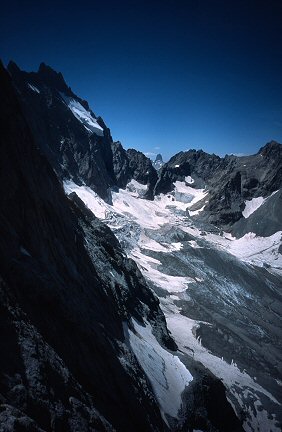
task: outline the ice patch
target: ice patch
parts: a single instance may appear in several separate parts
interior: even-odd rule
[[[195,240],[191,240],[187,242],[192,248],[200,248],[202,247],[198,245],[198,244]]]
[[[185,182],[189,184],[193,184],[194,183],[194,179],[190,176],[186,176],[185,178]]]
[[[69,97],[62,93],[60,93],[64,101],[73,114],[83,125],[89,132],[94,133],[97,135],[102,136],[104,135],[103,129],[98,123],[96,119],[92,116],[90,112],[85,109],[79,102],[74,99]]]
[[[243,237],[238,239],[234,237],[229,233],[226,233],[222,236],[211,233],[206,233],[205,237],[201,237],[201,240],[212,244],[215,248],[223,250],[235,256],[241,260],[252,265],[266,268],[269,271],[282,275],[282,256],[279,252],[279,248],[282,240],[282,231],[279,231],[268,237],[262,237],[256,236],[256,234],[251,232],[244,235]],[[184,227],[183,230],[192,234],[196,237],[200,236],[200,231],[194,229],[194,230]]]
[[[172,252],[173,250],[175,251],[179,251],[183,248],[183,244],[180,242],[172,242],[171,244],[171,248]]]
[[[128,330],[130,344],[134,353],[151,384],[155,395],[162,411],[167,414],[178,419],[178,413],[182,405],[182,400],[181,396],[186,387],[193,379],[193,377],[180,360],[179,357],[172,354],[160,346],[156,339],[152,333],[152,327],[148,322],[144,327],[132,318],[132,321],[135,331]]]
[[[247,218],[254,212],[265,202],[266,198],[261,197],[257,197],[250,200],[245,201],[245,208],[242,214],[244,218]]]
[[[193,216],[197,215],[204,210],[205,206],[205,204],[199,209],[194,211],[188,210],[189,214],[189,216]]]
[[[75,192],[78,196],[84,203],[94,214],[96,216],[101,219],[105,218],[106,211],[109,206],[105,202],[105,201],[96,194],[90,187],[84,186],[80,186],[76,185],[73,181],[69,180],[64,182],[64,188],[66,193],[69,194]]]
[[[175,295],[170,295],[170,297],[171,299],[177,301],[181,299],[177,296]]]
[[[33,91],[39,94],[40,94],[40,90],[38,88],[33,85],[29,83],[28,84],[29,88]]]
[[[203,189],[196,189],[190,186],[189,186],[184,182],[177,181],[174,183],[175,189],[175,199],[178,201],[183,202],[189,204],[187,207],[188,208],[195,204],[197,202],[203,199],[208,193],[209,192]]]
[[[20,250],[23,255],[31,257],[31,254],[22,246],[21,245]]]
[[[178,276],[173,276],[163,273],[156,268],[156,266],[161,265],[161,262],[140,252],[139,248],[135,248],[129,255],[134,259],[141,269],[143,275],[157,286],[161,288],[169,293],[180,293],[186,291],[188,287],[188,284],[194,282],[194,279],[188,277]]]
[[[126,189],[130,192],[135,192],[139,195],[136,196],[139,196],[140,192],[140,191],[145,192],[147,189],[147,185],[142,184],[137,181],[133,179],[127,184]]]

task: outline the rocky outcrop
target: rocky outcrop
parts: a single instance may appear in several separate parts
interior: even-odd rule
[[[190,150],[186,152],[181,152],[173,156],[162,168],[160,172],[160,176],[155,188],[155,194],[166,193],[173,191],[173,183],[176,181],[185,181],[185,177],[192,176],[195,181],[195,187],[203,187],[206,183],[213,175],[220,162],[220,158],[215,155],[210,155],[200,150],[198,151],[194,150]]]
[[[242,218],[242,212],[245,207],[245,201],[258,197],[266,197],[282,187],[282,145],[272,141],[264,146],[257,154],[243,157],[227,156],[223,158],[216,172],[216,176],[209,181],[210,198],[205,210],[209,213],[208,220],[212,223],[223,226],[231,225],[238,220]]]
[[[147,190],[143,197],[147,199],[153,199],[153,190],[158,178],[157,173],[150,160],[142,153],[134,149],[128,149],[126,152],[122,147],[120,142],[112,143],[114,172],[117,180],[117,185],[123,189],[132,178],[142,184],[147,185]]]
[[[247,218],[243,217],[238,220],[232,227],[232,234],[236,237],[241,237],[250,232],[254,233],[259,236],[264,237],[270,236],[274,234],[279,231],[282,231],[282,220],[281,216],[282,212],[282,188],[275,193],[270,195],[260,207],[249,216]],[[281,247],[282,250],[282,244]]]
[[[128,159],[126,150],[124,149],[119,141],[112,143],[113,163],[114,171],[116,179],[117,185],[117,186],[121,188],[125,188],[132,175],[131,170],[129,166],[129,159]]]
[[[129,161],[129,166],[131,170],[132,174],[132,178],[142,184],[147,184],[147,191],[143,198],[153,199],[153,190],[157,181],[158,177],[157,173],[152,164],[150,159],[146,157],[143,153],[138,151],[134,149],[128,149],[127,154]]]
[[[143,278],[134,263],[124,256],[114,235],[82,206],[75,196],[70,199],[66,197],[62,187],[45,156],[40,155],[28,126],[24,118],[7,74],[1,66],[0,72],[1,94],[0,107],[1,129],[0,163],[1,223],[0,248],[1,259],[0,266],[1,373],[0,382],[1,403],[0,414],[1,426],[4,430],[105,431],[161,431],[165,428],[149,383],[130,349],[125,342],[123,331],[123,322],[130,324],[130,316],[142,322],[144,316],[150,322],[161,342],[172,349],[176,346],[170,339],[156,297],[149,291]]]

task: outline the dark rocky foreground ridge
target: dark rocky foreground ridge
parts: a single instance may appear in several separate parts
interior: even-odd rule
[[[39,77],[31,75],[33,85],[43,93],[41,101],[32,102],[21,88],[21,82],[15,79],[14,84],[21,99],[20,107],[9,76],[1,65],[0,70],[1,97],[0,104],[1,132],[0,158],[1,224],[0,250],[1,254],[0,271],[1,344],[0,371],[0,431],[162,431],[168,429],[162,419],[149,382],[124,339],[123,326],[132,316],[141,323],[146,319],[150,323],[159,342],[171,350],[177,347],[170,337],[158,301],[148,288],[135,263],[125,257],[117,240],[109,229],[95,218],[75,195],[67,199],[56,173],[86,182],[107,199],[108,187],[119,180],[116,166],[106,164],[114,146],[102,120],[97,119],[104,129],[104,137],[88,135],[56,99],[60,90],[74,97],[61,76],[43,65],[39,71]],[[223,385],[204,370],[198,374],[199,386],[193,390],[201,421],[208,421],[210,430],[237,430],[239,423],[226,400]],[[128,168],[129,175],[147,183],[148,162],[137,152],[132,151],[121,155],[121,159]],[[228,414],[228,418],[222,413],[211,413],[205,402],[211,398],[208,384],[218,387],[218,401]],[[63,129],[63,122],[57,122],[57,115],[66,116],[65,128],[69,139],[61,154],[56,145],[55,125]],[[144,161],[144,172],[140,171],[136,161]],[[96,184],[98,167],[103,173]],[[195,408],[193,422],[197,427],[197,417]],[[99,141],[104,151],[96,151]],[[15,74],[20,73],[14,64]]]

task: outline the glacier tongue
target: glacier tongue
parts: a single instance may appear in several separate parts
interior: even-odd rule
[[[75,191],[94,213],[105,221],[115,233],[131,258],[135,260],[150,286],[159,297],[161,306],[166,316],[168,327],[183,353],[200,362],[224,383],[228,397],[238,415],[244,414],[244,431],[278,431],[277,421],[281,421],[281,407],[278,401],[281,394],[279,367],[282,363],[279,337],[282,327],[279,315],[282,305],[280,290],[281,282],[282,256],[278,253],[281,242],[281,231],[270,237],[260,238],[250,233],[239,240],[229,235],[202,225],[188,216],[186,210],[192,204],[177,200],[177,195],[160,195],[153,201],[141,200],[139,191],[144,189],[144,185],[129,184],[127,189],[112,193],[113,205],[108,205],[89,189],[69,182],[65,186],[66,192]],[[190,372],[182,365],[179,369],[187,371],[185,377],[177,376],[180,381],[174,389],[178,397],[173,408],[168,402],[168,393],[164,392],[163,377],[158,375],[159,368],[153,371],[151,360],[162,363],[163,348],[154,340],[150,327],[145,328],[134,322],[134,331],[129,332],[131,346],[151,383],[163,412],[176,416],[181,404],[179,397]],[[194,195],[194,201],[205,197],[205,191],[194,189],[180,182],[175,185],[179,192]],[[177,369],[171,366],[171,373]],[[173,355],[164,350],[167,356]]]

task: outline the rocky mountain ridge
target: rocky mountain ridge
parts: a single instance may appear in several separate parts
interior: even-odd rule
[[[85,206],[73,199],[67,198],[60,183],[48,162],[38,151],[29,128],[24,118],[7,74],[1,65],[1,102],[0,106],[1,122],[1,242],[1,319],[3,324],[1,342],[1,402],[0,417],[1,431],[16,430],[88,431],[93,430],[164,430],[163,423],[149,383],[124,340],[123,324],[133,317],[141,322],[145,319],[150,322],[161,342],[175,350],[175,345],[169,336],[156,298],[148,289],[135,263],[124,256],[117,240],[108,228],[87,212]],[[126,369],[121,360],[124,356]]]
[[[238,157],[231,155],[227,155],[223,158],[205,153],[201,150],[190,150],[186,152],[181,152],[173,157],[162,168],[154,191],[156,195],[173,191],[175,181],[188,182],[192,188],[205,188],[209,193],[203,202],[198,202],[195,210],[204,206],[204,210],[198,218],[223,228],[230,230],[231,226],[241,218],[245,207],[245,201],[258,197],[267,197],[282,187],[282,145],[273,141],[262,147],[256,155]]]
[[[273,141],[267,144],[255,155],[238,157],[233,155],[227,155],[222,158],[214,154],[211,155],[201,150],[189,150],[175,155],[157,171],[148,157],[133,149],[125,150],[120,142],[113,142],[110,131],[102,119],[94,114],[87,102],[75,95],[65,82],[61,73],[57,73],[44,63],[40,65],[38,72],[24,73],[12,61],[8,67],[24,113],[31,127],[37,145],[49,161],[62,180],[71,179],[78,184],[84,184],[90,187],[107,202],[111,202],[111,188],[116,187],[125,188],[132,178],[147,186],[143,198],[151,199],[159,195],[173,192],[175,181],[185,182],[188,177],[193,178],[193,184],[189,183],[192,188],[205,188],[210,192],[204,203],[200,202],[191,210],[205,209],[196,217],[232,232],[233,224],[240,220],[242,226],[245,201],[253,198],[270,196],[272,192],[281,188],[282,180],[281,144]]]

